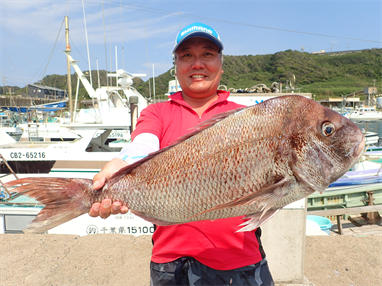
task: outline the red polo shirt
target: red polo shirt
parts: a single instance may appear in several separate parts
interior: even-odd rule
[[[234,233],[239,229],[239,224],[243,223],[242,217],[231,218],[212,221],[202,221],[170,226],[158,226],[153,236],[154,246],[151,260],[156,263],[166,263],[182,257],[189,256],[212,268],[220,270],[229,270],[257,263],[262,260],[264,256],[255,231]],[[241,105],[228,101],[229,92],[218,90],[219,99],[210,105],[200,119],[196,112],[183,100],[181,91],[171,95],[169,101],[150,105],[142,111],[135,130],[132,135],[133,140],[140,133],[150,133],[156,135],[159,139],[161,149],[169,145],[180,137],[192,131],[193,127],[219,113],[242,107]]]

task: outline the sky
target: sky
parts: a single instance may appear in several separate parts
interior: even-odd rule
[[[64,17],[69,16],[69,33],[72,56],[82,71],[89,70],[89,61],[91,70],[110,70],[123,69],[130,73],[147,74],[142,79],[146,82],[150,76],[157,76],[166,72],[173,67],[171,54],[176,36],[180,29],[194,22],[202,22],[217,30],[224,45],[224,55],[261,55],[270,54],[291,49],[309,53],[324,50],[328,52],[377,48],[382,48],[382,0],[363,1],[325,0],[316,1],[304,0],[270,0],[266,1],[254,0],[240,1],[228,0],[196,0],[192,1],[172,0],[131,1],[127,0],[0,0],[0,86],[6,85],[23,87],[30,83],[34,83],[49,75],[56,74],[63,75],[67,73],[65,50],[65,30]]]

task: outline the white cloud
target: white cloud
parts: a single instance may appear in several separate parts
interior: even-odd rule
[[[32,39],[36,41],[54,41],[62,21],[66,14],[67,8],[64,2],[56,2],[46,1],[34,3],[34,1],[16,2],[18,3],[27,3],[28,5],[11,5],[8,7],[2,7],[3,26],[7,28],[11,33],[20,37],[33,37]],[[25,10],[25,6],[29,7]]]

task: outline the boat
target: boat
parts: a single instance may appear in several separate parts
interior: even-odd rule
[[[82,178],[85,172],[92,178],[106,163],[116,156],[121,148],[115,148],[109,144],[108,138],[111,133],[116,130],[124,130],[124,134],[130,134],[131,128],[142,109],[147,106],[147,100],[135,90],[131,89],[127,90],[117,86],[95,92],[93,96],[97,97],[100,103],[99,108],[81,110],[79,114],[78,118],[84,118],[82,122],[76,121],[68,124],[50,123],[45,131],[50,133],[49,138],[60,138],[63,131],[72,133],[73,140],[67,141],[62,140],[52,141],[19,141],[0,145],[0,153],[16,173],[22,176],[36,176],[47,175],[54,176],[75,177],[81,174]],[[130,92],[129,97],[132,103],[128,106],[116,90],[121,90],[126,93]],[[5,174],[10,172],[4,162],[0,162],[0,173]],[[123,75],[120,70],[118,75]],[[101,99],[106,96],[106,100]],[[109,99],[113,96],[113,100]]]
[[[18,123],[19,127],[24,130],[19,141],[38,142],[65,141],[72,141],[81,138],[80,134],[74,132],[69,128],[70,122],[70,115],[60,116],[53,116],[41,114],[38,120],[31,120]],[[123,139],[130,140],[130,132],[125,129],[113,129],[108,138],[106,144],[117,140]],[[74,122],[78,124],[85,124],[89,121],[81,118],[77,112]],[[97,138],[107,130],[104,129],[98,129],[93,137]]]
[[[168,84],[168,92],[164,95],[169,96],[177,92],[182,90],[180,84],[179,86],[179,81],[178,83],[177,79],[173,79],[175,80],[170,80]]]
[[[23,176],[39,176],[43,175],[73,177],[86,174],[91,178],[109,161],[118,154],[121,147],[116,148],[109,144],[108,137],[114,130],[120,130],[121,138],[126,137],[127,145],[130,133],[133,128],[139,113],[147,106],[148,102],[138,91],[131,86],[133,75],[121,70],[109,75],[119,78],[117,86],[101,87],[94,91],[72,58],[67,54],[70,62],[85,85],[91,97],[97,101],[98,105],[91,109],[81,109],[72,122],[68,123],[49,123],[44,125],[46,134],[49,140],[38,141],[28,140],[8,143],[0,145],[0,153],[15,172]],[[29,123],[28,128],[29,140],[35,125],[36,138],[42,130],[38,123],[34,124]],[[0,162],[0,173],[5,174],[10,172],[4,162]],[[62,136],[66,132],[73,140],[63,140]],[[122,92],[126,96],[124,100],[118,92]]]
[[[3,109],[8,110],[13,112],[17,112],[26,113],[33,110],[37,111],[54,112],[62,109],[66,107],[66,104],[67,100],[62,100],[64,101],[61,101],[49,103],[37,105],[34,105],[26,107],[8,106],[2,106]]]
[[[334,106],[336,107],[332,107],[331,110],[335,111],[345,117],[348,118],[350,117],[351,111],[349,108],[341,108]]]
[[[377,132],[368,131],[362,130],[363,133],[365,137],[365,142],[366,146],[371,145],[378,145],[379,143],[379,136]]]
[[[382,112],[377,111],[374,107],[359,107],[361,108],[356,108],[349,116],[350,119],[354,121],[369,121],[382,120]]]
[[[128,214],[112,215],[106,220],[99,217],[95,218],[91,217],[87,214],[82,215],[72,220],[47,231],[44,233],[51,234],[61,234],[80,235],[80,236],[96,234],[100,233],[105,234],[117,233],[122,234],[128,234],[136,236],[145,235],[152,235],[154,232],[154,225],[129,212]],[[26,228],[29,223],[34,219],[44,206],[34,199],[24,196],[20,196],[10,200],[6,200],[7,195],[4,191],[0,191],[0,234],[15,233],[22,233],[22,230]]]
[[[139,114],[148,104],[148,100],[132,86],[134,77],[146,76],[142,74],[132,74],[120,69],[113,73],[108,73],[106,76],[116,78],[115,85],[104,86],[94,89],[70,54],[70,46],[67,42],[65,53],[69,64],[75,71],[90,96],[93,108],[81,109],[77,112],[75,107],[71,113],[71,117],[69,121],[50,123],[28,122],[24,129],[28,131],[28,139],[0,145],[0,154],[3,159],[0,163],[0,174],[11,174],[10,167],[19,177],[34,176],[77,177],[93,178],[107,162],[117,155],[124,145],[129,143],[130,134],[134,128]],[[114,133],[119,135],[117,139],[124,139],[124,144],[112,145],[109,136]],[[1,180],[5,182],[9,181],[9,176]]]
[[[6,144],[19,141],[24,131],[21,127],[16,124],[9,113],[6,111],[0,113],[0,145]]]
[[[350,171],[364,171],[376,169],[382,169],[382,150],[382,146],[368,146],[356,164],[352,167]]]
[[[94,175],[100,171],[104,165],[117,155],[122,147],[129,143],[130,134],[134,128],[139,114],[149,103],[147,99],[131,86],[134,77],[145,76],[141,74],[132,74],[120,69],[114,73],[110,73],[106,76],[116,78],[115,86],[102,86],[94,90],[70,54],[70,47],[67,43],[65,52],[69,63],[74,69],[87,91],[92,101],[92,107],[87,109],[80,109],[77,113],[75,107],[69,120],[58,120],[54,122],[38,122],[28,122],[24,125],[27,135],[26,140],[9,140],[0,146],[0,172],[2,176],[0,183],[0,233],[20,233],[30,221],[34,219],[43,206],[33,199],[23,196],[19,196],[7,189],[1,184],[18,178],[33,177],[58,177],[87,178],[92,179]],[[51,230],[47,233],[55,233],[84,235],[98,233],[123,233],[137,235],[154,233],[153,225],[129,213],[129,214],[114,216],[106,221],[99,218],[92,218],[86,214]],[[119,139],[117,144],[113,144],[109,137]]]
[[[362,207],[370,205],[382,205],[382,178],[381,163],[378,168],[347,172],[344,176],[333,183],[322,193],[316,192],[307,197],[307,210],[310,211],[325,210],[358,207]],[[342,219],[348,219],[349,215],[344,214]],[[336,215],[328,217],[332,220],[336,219]],[[373,167],[378,167],[377,165]]]

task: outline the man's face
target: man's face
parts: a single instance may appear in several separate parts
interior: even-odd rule
[[[176,58],[175,62],[177,67],[176,72],[177,77],[183,92],[190,97],[195,98],[204,98],[216,93],[223,72],[222,67],[222,59],[219,53],[219,48],[212,42],[206,38],[198,37],[194,37],[182,43],[176,51]]]

